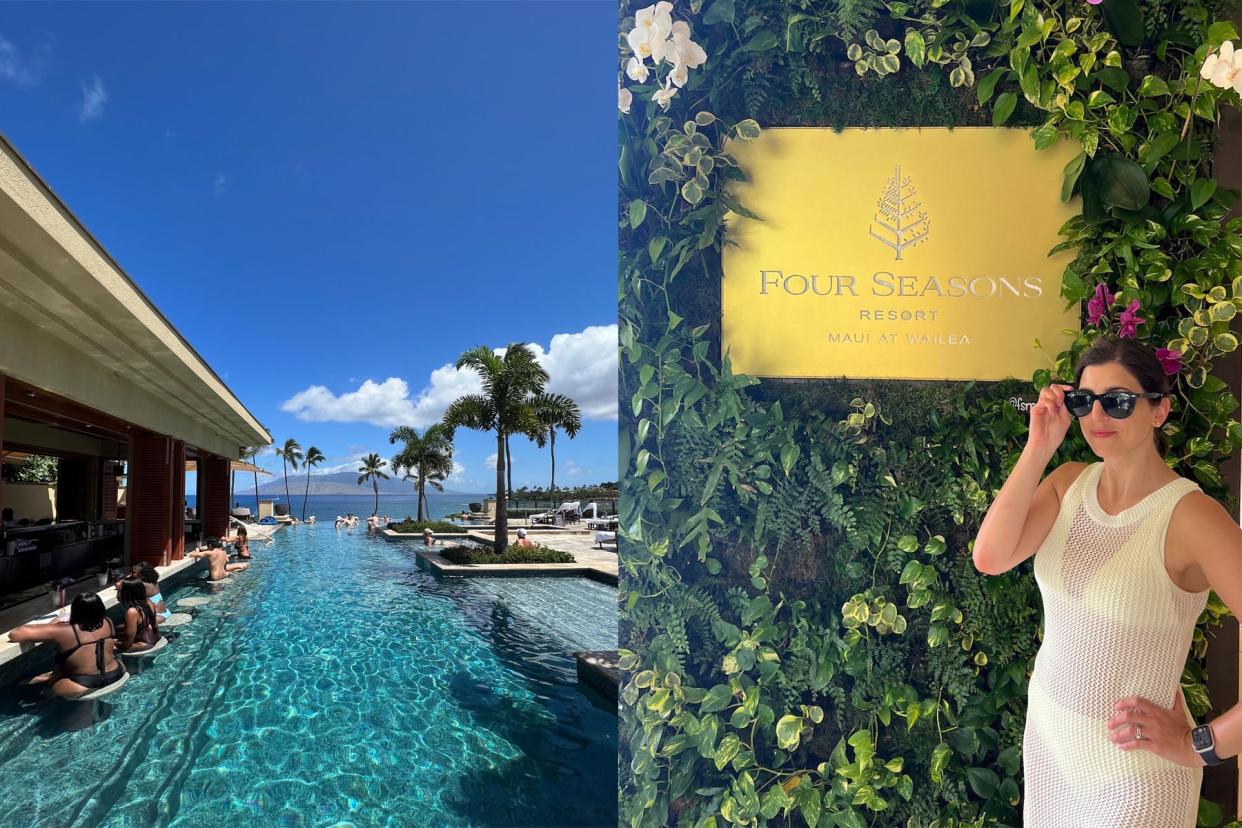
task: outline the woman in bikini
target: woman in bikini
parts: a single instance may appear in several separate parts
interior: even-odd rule
[[[153,565],[145,561],[134,565],[131,571],[131,575],[143,581],[146,593],[161,621],[167,621],[173,614],[166,607],[159,585],[158,573]]]
[[[238,527],[236,535],[223,538],[223,542],[231,542],[235,544],[236,552],[236,560],[241,561],[249,561],[253,559],[248,544],[248,534],[246,526],[242,525]]]
[[[51,641],[58,646],[55,669],[33,678],[32,683],[44,683],[57,696],[71,700],[120,680],[125,674],[125,668],[116,657],[115,648],[116,630],[106,613],[103,602],[97,594],[88,592],[73,598],[68,622],[21,626],[9,633],[9,639],[17,643]]]
[[[150,649],[160,640],[156,611],[151,601],[147,596],[146,584],[140,579],[132,576],[122,581],[118,587],[118,600],[124,608],[122,645],[121,650],[127,652],[136,652]]]

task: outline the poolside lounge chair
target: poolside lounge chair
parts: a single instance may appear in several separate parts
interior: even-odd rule
[[[608,531],[599,531],[595,533],[594,539],[597,547],[603,549],[603,543],[608,542],[616,543],[617,539],[616,532]]]

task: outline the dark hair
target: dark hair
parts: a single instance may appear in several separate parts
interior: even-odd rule
[[[142,615],[146,617],[148,625],[155,626],[154,615],[149,604],[144,582],[139,578],[131,576],[121,580],[119,601],[127,610],[132,607],[138,609]]]
[[[244,524],[238,526],[237,532],[239,536],[243,539],[248,539],[248,532]]]
[[[222,548],[222,542],[219,537],[211,536],[204,539],[204,545],[208,548],[213,549]]]
[[[7,520],[12,520],[14,513],[13,509],[9,507],[6,507],[2,510],[0,510],[0,519]]]
[[[158,574],[154,566],[149,561],[143,561],[134,565],[132,569],[133,574],[145,583],[154,584],[158,584]]]
[[[1136,340],[1111,337],[1100,337],[1079,356],[1075,369],[1074,386],[1078,387],[1085,368],[1092,366],[1115,363],[1120,365],[1136,378],[1142,391],[1160,393],[1168,397],[1170,390],[1169,377],[1151,349]],[[1154,428],[1153,440],[1160,456],[1165,457],[1169,447],[1167,437],[1162,428]],[[1158,404],[1159,400],[1152,400],[1152,404]]]
[[[105,620],[106,612],[103,600],[95,592],[85,592],[75,597],[71,604],[69,623],[85,631],[92,631],[100,628]]]

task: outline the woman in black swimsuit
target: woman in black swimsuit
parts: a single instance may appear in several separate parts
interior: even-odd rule
[[[71,605],[69,621],[19,627],[8,634],[12,642],[54,641],[58,648],[55,669],[32,679],[32,683],[46,683],[55,695],[68,699],[75,699],[86,693],[112,684],[125,674],[125,668],[115,656],[116,630],[107,614],[102,600],[96,593],[86,593],[76,596]]]
[[[245,525],[240,525],[237,530],[237,535],[225,539],[235,543],[236,551],[236,559],[242,561],[248,561],[253,559],[248,544],[248,533]]]
[[[125,608],[123,617],[124,633],[121,649],[125,651],[140,651],[148,649],[158,642],[160,637],[156,612],[148,597],[144,582],[139,578],[131,576],[122,581],[118,587],[119,601]]]

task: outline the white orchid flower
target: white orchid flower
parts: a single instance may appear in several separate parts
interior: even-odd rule
[[[681,62],[677,62],[668,77],[671,82],[678,87],[684,87],[688,81],[688,68],[686,64]]]
[[[640,10],[635,15],[635,28],[648,30],[653,39],[666,39],[673,25],[671,17],[672,3],[663,1]]]
[[[684,64],[689,68],[696,68],[704,63],[707,58],[706,52],[701,46],[690,39],[690,27],[683,21],[679,21],[673,25],[671,35],[673,62]]]
[[[1238,82],[1242,74],[1242,51],[1237,51],[1231,42],[1227,41],[1220,47],[1219,53],[1208,55],[1200,71],[1200,76],[1219,88],[1226,89],[1232,86],[1236,89],[1242,88],[1242,82]]]
[[[625,88],[618,82],[618,108],[621,113],[626,114],[630,113],[633,97],[631,91]]]
[[[676,95],[677,87],[673,86],[671,79],[666,79],[664,87],[653,94],[652,100],[659,104],[663,110],[668,110],[672,98]]]
[[[640,62],[649,57],[657,64],[664,59],[671,45],[666,33],[657,32],[653,29],[637,26],[627,34],[627,43]]]
[[[1205,80],[1211,80],[1216,66],[1220,61],[1216,53],[1209,53],[1205,59],[1200,71],[1200,77]]]
[[[647,80],[649,73],[648,67],[645,62],[636,57],[631,57],[627,64],[626,73],[629,78],[637,82],[642,83]]]

